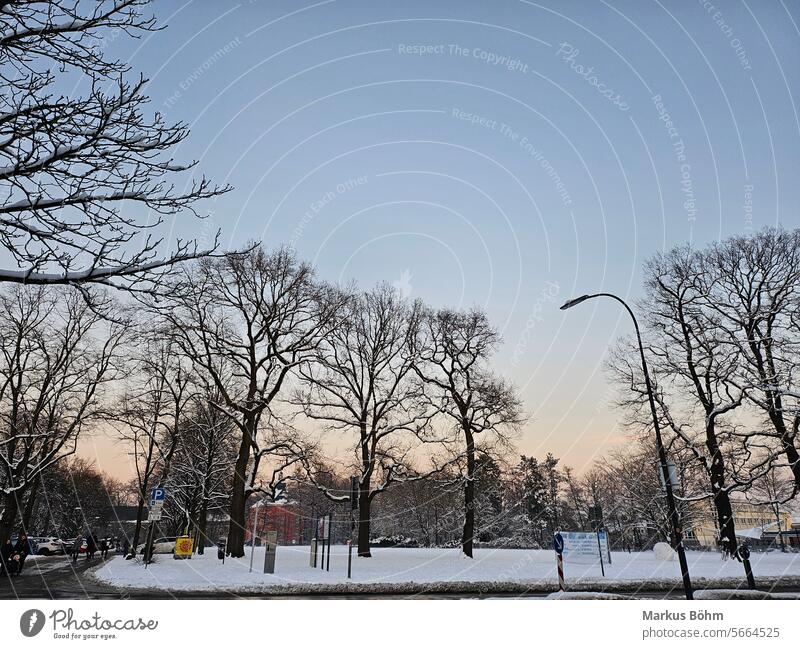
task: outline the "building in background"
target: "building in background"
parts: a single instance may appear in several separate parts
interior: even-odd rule
[[[264,496],[253,500],[248,509],[247,524],[245,539],[247,544],[251,543],[251,539],[255,529],[255,544],[260,546],[267,532],[276,531],[278,543],[282,545],[295,545],[301,543],[302,523],[301,507],[297,502],[289,498],[287,491],[281,483],[275,487],[274,497]]]
[[[794,522],[789,511],[781,507],[777,511],[770,505],[749,503],[745,501],[734,501],[732,504],[737,538],[740,543],[745,543],[755,548],[764,548],[772,546],[780,547],[782,538],[784,546],[800,548],[800,521]],[[691,524],[687,525],[686,536],[687,546],[702,549],[716,549],[718,537],[716,515],[713,509],[713,503],[709,500],[694,503],[692,509]]]

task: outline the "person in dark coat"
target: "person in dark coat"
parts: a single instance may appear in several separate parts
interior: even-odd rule
[[[20,535],[14,548],[15,554],[18,558],[17,574],[20,574],[24,566],[25,560],[30,551],[30,547],[27,535],[23,533]]]
[[[86,560],[88,561],[94,558],[94,555],[97,550],[97,544],[93,533],[88,533],[86,540],[87,545],[86,556]]]
[[[10,577],[18,573],[18,559],[10,539],[7,539],[0,550],[0,569]]]
[[[131,545],[130,540],[126,537],[124,538],[123,549],[123,555],[126,559],[130,558],[130,553]]]
[[[107,538],[101,539],[99,547],[101,555],[101,560],[106,560],[108,555],[109,544]]]

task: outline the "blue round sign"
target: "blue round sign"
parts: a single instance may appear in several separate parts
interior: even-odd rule
[[[562,554],[564,547],[564,541],[563,537],[559,531],[553,536],[553,543],[554,549],[557,554]]]

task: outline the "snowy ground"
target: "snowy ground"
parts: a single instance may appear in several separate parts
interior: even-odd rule
[[[190,560],[174,560],[171,555],[157,555],[156,562],[145,569],[139,561],[127,561],[118,556],[97,570],[95,578],[116,586],[186,590],[231,590],[272,592],[389,591],[415,592],[435,589],[494,592],[502,591],[515,592],[527,589],[552,590],[557,582],[554,553],[546,550],[476,550],[474,560],[463,557],[459,550],[374,548],[372,559],[353,557],[353,580],[346,580],[347,556],[345,546],[333,546],[329,572],[309,567],[309,548],[305,546],[278,547],[275,575],[262,574],[264,550],[256,547],[252,573],[248,572],[250,548],[243,559],[227,559],[223,566],[212,547],[204,556],[195,556]],[[583,559],[565,563],[567,584],[589,590],[592,585],[618,586],[627,590],[671,588],[681,582],[678,561],[658,561],[652,552],[630,553],[616,552],[612,554],[613,565],[605,565],[606,575],[602,578],[599,564]],[[745,575],[738,561],[724,561],[715,553],[689,552],[691,577],[697,586],[737,586]],[[785,585],[800,585],[800,554],[753,553],[751,560],[756,580],[762,579],[759,589],[781,577]]]

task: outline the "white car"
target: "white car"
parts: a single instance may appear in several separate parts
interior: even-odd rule
[[[65,548],[62,540],[56,537],[32,537],[32,541],[36,544],[38,554],[46,556],[57,554],[65,554]]]
[[[176,537],[161,537],[154,540],[153,544],[154,554],[169,554],[174,553],[176,542]],[[137,547],[136,554],[143,554],[144,552],[145,544],[143,543]]]

